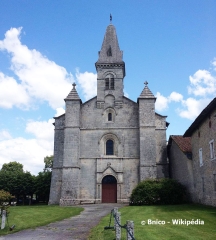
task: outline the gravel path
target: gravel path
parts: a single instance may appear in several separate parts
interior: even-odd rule
[[[31,229],[25,230],[15,233],[0,237],[0,240],[42,240],[40,239],[47,240],[68,240],[66,239],[75,240],[87,240],[91,228],[95,227],[99,223],[100,219],[110,213],[111,209],[115,207],[121,207],[124,205],[118,204],[92,204],[90,205],[81,205],[84,209],[81,214],[61,221],[55,222],[45,226],[39,227],[35,229]]]

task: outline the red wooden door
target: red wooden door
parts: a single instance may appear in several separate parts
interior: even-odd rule
[[[102,181],[102,203],[116,203],[117,201],[117,182],[115,178],[113,176],[109,175],[107,176],[105,176]]]

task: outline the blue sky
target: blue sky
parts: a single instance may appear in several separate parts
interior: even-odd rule
[[[113,23],[116,27],[120,48],[123,52],[123,56],[126,66],[126,76],[124,80],[124,86],[125,94],[135,102],[144,87],[144,81],[148,80],[150,89],[157,98],[156,105],[156,110],[159,114],[168,116],[167,120],[170,124],[167,131],[167,138],[171,135],[182,135],[200,112],[216,95],[216,1],[207,0],[175,0],[155,0],[131,1],[121,0],[97,1],[41,0],[29,1],[25,0],[2,0],[0,8],[0,166],[11,161],[18,161],[24,165],[24,169],[36,174],[44,168],[43,157],[53,154],[53,117],[64,112],[64,99],[72,88],[71,84],[75,81],[77,85],[77,90],[83,102],[96,95],[96,74],[95,65],[109,19],[110,12],[113,17]]]

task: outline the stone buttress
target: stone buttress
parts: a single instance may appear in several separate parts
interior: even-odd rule
[[[73,88],[65,100],[66,105],[65,114],[64,142],[64,146],[62,176],[62,183],[61,194],[60,205],[71,205],[76,204],[79,198],[80,194],[80,166],[79,162],[80,148],[80,113],[81,101],[79,97],[75,88],[76,84],[74,82]]]
[[[149,89],[147,85],[149,83],[145,82],[145,87],[140,95],[138,99],[139,109],[139,119],[140,141],[140,181],[144,180],[148,178],[157,178],[156,153],[156,148],[155,127],[156,129],[155,122],[155,103],[156,99],[155,97]]]

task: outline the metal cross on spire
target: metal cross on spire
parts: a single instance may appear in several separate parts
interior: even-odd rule
[[[144,83],[147,87],[148,83],[146,80]]]
[[[112,23],[112,15],[110,13],[110,23]]]

